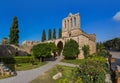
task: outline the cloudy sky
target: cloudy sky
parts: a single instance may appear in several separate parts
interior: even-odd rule
[[[88,33],[88,34],[93,33],[95,33],[97,37],[97,41],[105,41],[116,37],[120,37],[120,0],[0,0],[0,43],[3,37],[9,37],[9,32],[12,22],[14,16],[18,16],[20,35],[20,43],[25,40],[36,40],[40,41],[41,39],[42,30],[45,29],[47,34],[48,29],[51,28],[51,29],[56,28],[57,32],[62,25],[62,20],[65,16],[66,18],[70,12],[74,14],[76,13],[80,13],[81,19],[81,29]]]

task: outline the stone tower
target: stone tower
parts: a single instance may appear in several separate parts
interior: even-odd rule
[[[96,35],[94,34],[89,34],[85,33],[82,29],[81,31],[80,22],[80,14],[79,13],[75,14],[70,13],[68,16],[69,17],[64,18],[62,21],[62,37],[64,40],[65,41],[70,40],[68,39],[73,39],[74,40],[79,44],[80,54],[79,53],[78,58],[82,59],[83,57],[84,59],[83,50],[82,52],[82,47],[85,45],[89,45],[90,49],[90,54],[92,54],[96,52]]]
[[[80,28],[80,17],[79,13],[73,15],[72,13],[69,13],[68,17],[64,18],[62,21],[62,37],[64,38],[72,36],[76,36],[79,35],[80,31],[79,32]]]

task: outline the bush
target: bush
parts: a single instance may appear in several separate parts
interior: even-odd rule
[[[71,40],[68,40],[65,44],[63,51],[63,57],[64,55],[66,59],[75,59],[79,53],[80,51],[79,52],[79,47],[78,43],[74,40],[70,39]]]
[[[0,57],[0,62],[3,62],[7,64],[13,64],[18,63],[16,64],[23,63],[31,63],[31,61],[35,60],[34,57],[26,56],[19,56],[15,57]]]
[[[86,83],[104,83],[105,81],[106,67],[106,66],[105,62],[101,60],[101,61],[94,59],[96,60],[92,59],[91,60],[89,59],[85,60],[84,61],[80,63],[79,67],[77,67],[77,68],[73,70],[73,75],[72,73],[73,77],[73,79],[75,82],[79,79],[77,78],[82,78],[83,82]]]
[[[82,48],[85,58],[87,58],[89,55],[90,49],[89,45],[84,45]]]

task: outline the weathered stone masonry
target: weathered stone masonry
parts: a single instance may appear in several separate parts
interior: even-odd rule
[[[64,47],[65,42],[70,39],[72,39],[78,42],[80,51],[80,54],[78,55],[78,59],[80,59],[84,58],[83,51],[82,52],[82,47],[85,45],[89,45],[90,49],[90,54],[92,54],[96,52],[96,35],[94,34],[87,34],[81,30],[80,23],[80,15],[79,13],[75,14],[70,13],[68,16],[69,17],[67,17],[62,20],[62,37],[63,38],[54,40],[46,41],[47,42],[55,42],[56,46],[57,45],[61,42],[62,42]],[[27,41],[23,43],[23,47],[24,46],[32,47],[34,44],[43,43],[41,42],[36,42],[38,43],[31,41],[31,44],[30,41]]]

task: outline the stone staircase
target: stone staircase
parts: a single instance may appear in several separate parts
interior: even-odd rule
[[[14,71],[13,71],[9,68],[2,62],[0,62],[0,76],[7,76],[5,75],[9,76],[12,75],[16,75],[18,74]]]

